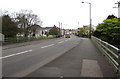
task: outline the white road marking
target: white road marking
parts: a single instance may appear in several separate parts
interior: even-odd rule
[[[63,41],[57,43],[60,43],[58,44],[65,42]]]
[[[49,47],[54,45],[56,44],[51,44],[46,46],[40,47],[43,48]]]
[[[31,50],[26,50],[28,51],[24,51],[19,53],[9,55],[2,57],[0,57],[0,59],[2,59],[14,56],[22,54],[33,51]]]

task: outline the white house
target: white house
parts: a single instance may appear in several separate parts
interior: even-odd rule
[[[42,27],[42,30],[43,36],[46,36],[46,33],[50,31],[49,30],[53,28],[54,27]]]

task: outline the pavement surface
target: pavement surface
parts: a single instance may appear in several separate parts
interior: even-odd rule
[[[108,61],[96,47],[92,42],[90,39],[86,38],[80,38],[80,42],[74,47],[72,48],[68,51],[54,60],[43,66],[39,68],[35,71],[26,76],[27,77],[62,77],[60,78],[67,77],[114,77],[116,76],[113,69],[112,65],[109,63],[108,62]],[[56,48],[55,50],[57,50]]]

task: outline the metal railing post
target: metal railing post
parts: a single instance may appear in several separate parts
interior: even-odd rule
[[[119,76],[120,74],[120,48],[118,51],[118,63],[119,65],[118,67],[119,71],[118,69]]]
[[[118,69],[118,73],[117,77],[120,78],[120,48],[118,51],[118,65],[119,63]]]
[[[92,39],[103,55],[106,56],[110,63],[114,66],[115,70],[115,73],[116,71],[119,75],[120,77],[120,49],[119,49],[116,47],[104,41],[103,41],[100,39],[96,37],[92,36]]]

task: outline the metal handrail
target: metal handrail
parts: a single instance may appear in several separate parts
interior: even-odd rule
[[[116,47],[100,39],[96,37],[92,36],[91,38],[92,40],[97,46],[102,53],[107,57],[114,67],[117,73],[120,73],[120,57],[119,59],[120,55],[120,49],[119,49]]]

